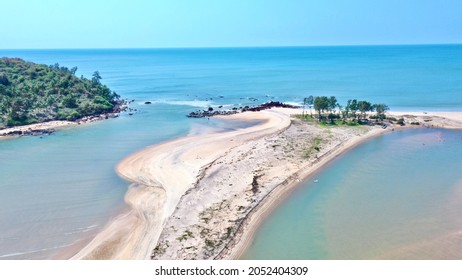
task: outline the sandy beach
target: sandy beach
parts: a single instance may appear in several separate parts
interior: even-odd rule
[[[26,125],[3,128],[0,128],[0,140],[24,136],[36,136],[44,134],[50,134],[57,130],[69,127],[91,123],[108,119],[109,118],[117,118],[119,115],[119,113],[109,113],[92,116],[87,116],[75,121],[71,121],[57,120]]]
[[[462,128],[462,113],[435,113],[391,112],[393,116],[404,117],[407,126],[391,125],[384,129],[380,126],[341,126],[323,127],[313,123],[303,122],[290,116],[301,111],[293,109],[273,109],[259,112],[249,112],[223,117],[229,119],[260,121],[258,125],[238,130],[185,137],[146,148],[124,159],[117,167],[117,172],[124,178],[133,182],[125,198],[132,210],[113,221],[73,258],[82,259],[237,259],[244,253],[261,221],[299,184],[336,157],[370,138],[401,129],[420,127]]]
[[[8,138],[14,136],[9,136],[9,134],[18,133],[24,134],[32,132],[38,132],[52,130],[77,125],[77,123],[76,122],[66,121],[52,121],[48,122],[40,123],[35,124],[20,126],[2,129],[0,129],[0,140]]]

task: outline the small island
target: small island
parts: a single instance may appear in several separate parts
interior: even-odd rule
[[[98,71],[94,72],[91,79],[76,76],[77,66],[69,69],[58,64],[52,65],[37,64],[18,58],[5,58],[0,58],[0,129],[6,128],[55,121],[76,121],[90,117],[106,118],[116,116],[116,114],[124,109],[124,101],[120,99],[120,96],[101,83],[101,77]],[[15,134],[22,134],[23,131],[19,130]]]

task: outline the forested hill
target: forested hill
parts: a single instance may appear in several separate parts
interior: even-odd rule
[[[50,66],[28,62],[18,58],[0,58],[0,127],[21,125],[54,120],[76,120],[83,117],[120,111],[121,102],[118,95],[100,82],[101,77],[96,70],[91,79],[75,77],[76,67],[69,69],[56,64]]]

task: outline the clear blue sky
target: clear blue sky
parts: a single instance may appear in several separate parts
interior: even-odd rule
[[[0,49],[25,48],[140,48],[189,47],[258,46],[344,45],[381,44],[421,44],[462,43],[462,0],[244,0],[66,0],[1,0],[0,5],[1,10],[0,23],[1,28]]]

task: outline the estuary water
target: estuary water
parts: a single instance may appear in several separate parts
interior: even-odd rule
[[[341,104],[352,98],[369,100],[373,103],[387,103],[394,111],[460,111],[462,104],[462,46],[457,45],[441,46],[308,47],[188,49],[28,50],[0,50],[0,57],[18,57],[38,63],[78,67],[77,75],[90,76],[97,69],[103,78],[102,82],[124,98],[135,101],[129,105],[137,110],[133,116],[122,114],[119,118],[62,130],[52,135],[43,137],[28,137],[0,141],[0,259],[34,259],[53,258],[60,251],[93,236],[112,218],[125,209],[123,198],[129,184],[115,175],[114,168],[123,157],[147,146],[185,135],[200,133],[205,130],[234,129],[248,124],[232,123],[217,120],[189,119],[184,116],[191,111],[220,106],[227,108],[258,104],[272,100],[299,104],[309,95],[336,95]],[[361,175],[362,169],[353,169],[349,176]],[[365,158],[365,166],[373,158]]]
[[[462,157],[462,131],[435,129],[418,129],[391,133],[367,142],[340,157],[323,170],[298,187],[296,191],[273,212],[260,228],[253,243],[243,258],[250,259],[462,259],[462,167],[459,162]]]

